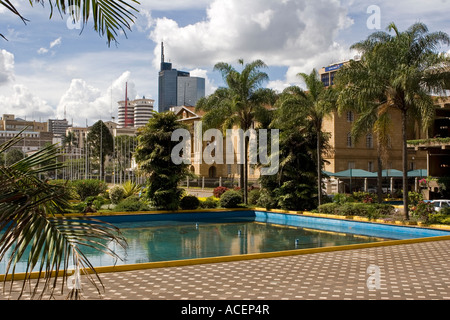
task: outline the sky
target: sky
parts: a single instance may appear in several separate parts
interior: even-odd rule
[[[70,18],[55,12],[51,18],[49,2],[44,6],[36,4],[32,7],[28,1],[12,0],[18,10],[30,21],[26,24],[0,5],[0,31],[8,40],[0,39],[0,116],[9,112],[27,120],[45,121],[50,118],[66,119],[77,126],[91,125],[98,120],[108,121],[117,118],[117,102],[125,99],[125,87],[127,82],[129,99],[146,97],[158,101],[158,75],[161,52],[161,42],[164,42],[166,61],[173,63],[173,68],[206,78],[206,95],[224,85],[220,74],[213,68],[217,62],[226,62],[238,68],[237,60],[248,62],[260,59],[268,65],[264,70],[270,78],[263,86],[280,91],[291,85],[305,87],[297,73],[307,73],[334,63],[354,58],[358,53],[350,50],[351,45],[365,39],[373,32],[382,31],[393,21],[402,32],[416,22],[426,23],[430,32],[441,31],[450,34],[450,0],[406,1],[370,0],[195,0],[141,0],[132,29],[118,36],[118,43],[108,46],[106,39],[94,31],[91,22],[82,29],[71,23]],[[450,48],[444,46],[441,51],[450,53]]]

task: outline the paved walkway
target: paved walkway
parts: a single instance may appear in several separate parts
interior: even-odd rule
[[[91,285],[83,280],[83,298],[89,300],[99,299],[112,300],[291,300],[346,300],[406,300],[410,299],[425,300],[435,299],[442,300],[450,300],[450,241],[437,241],[411,244],[321,253],[266,259],[145,270],[104,274],[100,275],[106,289],[101,298]],[[17,299],[18,287],[17,283],[11,296],[0,292],[0,299]],[[56,295],[54,299],[65,299],[65,295]],[[21,299],[29,299],[27,292]]]

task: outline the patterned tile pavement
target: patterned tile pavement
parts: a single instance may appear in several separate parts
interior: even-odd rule
[[[274,300],[430,300],[450,300],[450,241],[437,241],[420,243],[331,252],[263,259],[155,269],[100,274],[105,290],[100,297],[94,287],[83,279],[83,299],[88,300]],[[20,284],[16,282],[12,294],[0,291],[0,300],[17,299]],[[65,299],[67,293],[55,295],[54,300]],[[379,270],[379,278],[375,277],[371,270]],[[22,299],[29,299],[29,294],[25,293]],[[374,278],[380,282],[369,282]]]

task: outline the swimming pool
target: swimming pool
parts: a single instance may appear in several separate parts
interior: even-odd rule
[[[235,211],[227,212],[212,212],[153,214],[136,214],[95,217],[118,226],[129,245],[125,251],[120,246],[114,247],[113,243],[109,245],[123,260],[114,261],[110,256],[89,249],[83,250],[94,267],[117,265],[126,265],[165,261],[172,261],[223,256],[234,256],[312,248],[328,247],[377,242],[398,239],[410,239],[450,235],[449,231],[419,228],[323,218],[262,211]],[[17,266],[16,272],[24,272],[26,265],[25,261]],[[0,261],[0,274],[4,273],[6,261]]]

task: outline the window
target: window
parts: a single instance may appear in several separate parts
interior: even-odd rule
[[[366,137],[366,147],[370,149],[374,148],[373,147],[373,136],[372,134],[368,134]]]
[[[327,72],[326,74],[322,74],[321,76],[321,80],[325,87],[328,87],[330,84],[329,74]]]
[[[349,147],[349,148],[353,147],[353,140],[352,135],[353,134],[349,133],[347,135],[347,147]]]
[[[413,170],[415,170],[415,164],[416,163],[412,162],[410,164],[410,168],[411,172]]]
[[[368,164],[368,170],[369,172],[373,172],[374,170],[374,163],[371,161],[369,161]]]
[[[232,165],[231,164],[227,164],[227,174],[230,175],[232,174]]]
[[[348,162],[348,169],[355,169],[355,162]]]
[[[347,121],[349,122],[353,122],[354,120],[354,113],[352,111],[348,111],[347,114]]]

